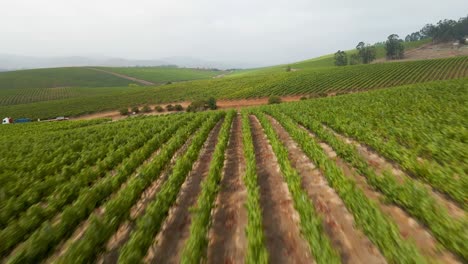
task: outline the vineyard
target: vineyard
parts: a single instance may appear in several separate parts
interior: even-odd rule
[[[322,96],[338,94],[359,92],[374,89],[441,80],[463,78],[468,76],[468,57],[458,57],[454,58],[405,62],[400,62],[327,68],[305,69],[293,72],[285,72],[257,74],[241,76],[228,76],[214,79],[182,82],[152,87],[72,88],[32,92],[27,97],[18,89],[14,90],[0,89],[0,96],[3,92],[5,96],[0,97],[0,113],[4,116],[38,118],[46,118],[66,115],[73,116],[137,105],[180,102],[189,100],[204,99],[213,96],[220,99],[239,99],[265,97],[273,95],[285,96],[289,95]],[[36,95],[43,98],[54,98],[58,100],[27,103],[35,100]],[[65,99],[58,99],[62,97],[70,97]]]
[[[164,116],[131,118],[113,122],[102,120],[0,126],[0,167],[0,262],[5,263],[200,263],[462,263],[468,261],[468,202],[467,154],[468,79],[458,79],[368,92],[232,111],[212,111],[194,114],[173,114]],[[437,73],[451,66],[431,67]],[[467,63],[465,57],[458,63]]]

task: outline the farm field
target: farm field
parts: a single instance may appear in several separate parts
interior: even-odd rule
[[[187,81],[189,80],[208,79],[226,73],[225,71],[208,70],[200,69],[161,67],[100,67],[100,69],[106,70],[117,73],[126,75],[140,79],[152,82],[156,84],[163,84],[167,82]]]
[[[232,76],[228,75],[222,78],[182,82],[152,87],[132,87],[98,88],[71,88],[39,90],[33,90],[24,96],[20,89],[0,89],[4,96],[0,97],[0,114],[13,117],[45,118],[60,116],[74,116],[138,105],[168,103],[202,99],[213,96],[218,99],[238,99],[267,97],[273,95],[285,96],[292,95],[322,96],[330,94],[359,92],[368,90],[409,84],[451,79],[463,78],[468,76],[468,56],[454,58],[390,63],[309,69],[305,69],[293,72],[284,72],[239,76]],[[57,100],[45,101],[38,101],[49,98],[54,98]]]
[[[468,78],[430,82],[304,101],[226,111],[213,111],[130,118],[113,122],[103,119],[54,123],[36,123],[0,126],[0,167],[5,168],[0,174],[0,262],[5,263],[244,263],[463,263],[468,261],[468,197],[467,158]],[[466,70],[467,58],[458,58],[456,67],[453,60],[429,61],[431,70],[421,71],[416,79],[401,77],[406,70],[392,68],[396,77],[388,77],[387,84],[407,84],[418,81],[451,78]],[[336,91],[359,90],[344,85]],[[412,64],[411,72],[418,72],[417,64]],[[379,72],[387,72],[390,68],[381,68]],[[272,90],[273,94],[285,91]]]

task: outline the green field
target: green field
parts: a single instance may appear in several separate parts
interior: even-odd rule
[[[230,76],[214,79],[183,82],[153,87],[87,88],[57,90],[49,89],[45,91],[36,89],[33,95],[18,94],[9,90],[3,90],[4,96],[0,102],[0,115],[13,117],[46,118],[61,116],[74,116],[106,110],[112,110],[137,105],[174,102],[188,100],[205,99],[211,96],[221,99],[235,99],[265,97],[273,95],[300,95],[321,96],[332,93],[347,93],[408,84],[460,78],[468,76],[468,57],[457,57],[453,58],[404,62],[384,63],[369,65],[307,69],[291,72],[266,73],[262,74],[239,76]],[[54,98],[60,100],[40,101],[45,98]],[[39,98],[37,102],[33,102],[35,92]],[[63,96],[67,99],[58,99]]]
[[[88,263],[105,261],[127,263],[158,260],[168,253],[184,263],[227,261],[231,253],[217,247],[242,239],[242,263],[267,263],[273,261],[299,261],[297,254],[289,255],[283,252],[302,250],[308,262],[331,263],[352,262],[360,257],[395,263],[467,262],[468,258],[468,218],[466,214],[468,198],[468,142],[468,78],[454,80],[437,81],[282,104],[243,109],[239,114],[234,111],[210,111],[196,114],[184,113],[153,117],[137,117],[111,122],[105,120],[32,123],[0,126],[0,167],[4,168],[0,174],[0,260],[6,263]],[[425,76],[456,76],[452,61],[466,61],[466,57],[455,60],[446,60],[412,63],[410,68],[382,68],[380,73],[393,69],[401,76],[404,72],[417,73],[418,65],[425,65],[435,71],[420,71],[418,75],[409,75],[404,78],[388,77],[388,84],[427,80]],[[174,239],[181,246],[172,248],[164,239]],[[271,250],[271,241],[280,245],[279,251]],[[349,236],[354,238],[352,248],[346,246]],[[291,247],[293,241],[298,241],[306,247]],[[283,229],[286,222],[298,229]],[[413,239],[421,234],[424,240]],[[236,197],[222,202],[225,197]]]
[[[189,80],[208,79],[225,73],[227,72],[221,71],[198,69],[183,68],[159,67],[119,67],[105,68],[101,68],[101,69],[117,73],[126,75],[158,84],[163,84],[167,82],[187,81]]]

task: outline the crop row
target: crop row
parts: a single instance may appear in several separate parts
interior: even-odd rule
[[[44,222],[39,229],[34,232],[29,239],[16,250],[8,262],[13,263],[35,262],[43,258],[61,241],[70,235],[74,229],[81,221],[85,220],[88,216],[96,207],[101,205],[111,194],[119,190],[120,186],[126,181],[145,160],[147,160],[154,151],[162,146],[158,155],[152,159],[151,163],[140,168],[138,175],[130,178],[128,186],[133,182],[139,182],[145,178],[147,182],[149,177],[157,177],[152,172],[161,170],[172,156],[172,155],[189,135],[188,134],[197,128],[205,116],[200,115],[188,125],[181,127],[176,123],[168,127],[161,133],[152,138],[143,148],[132,153],[116,170],[114,175],[110,174],[99,180],[92,186],[81,191],[78,199],[71,204],[67,205],[54,223]],[[106,203],[107,205],[112,204],[112,200]],[[119,211],[123,214],[128,212]]]
[[[369,184],[383,194],[386,199],[405,209],[409,213],[427,226],[441,243],[453,252],[466,259],[468,250],[467,246],[465,242],[468,237],[468,231],[465,227],[467,223],[453,218],[448,215],[446,208],[439,204],[429,192],[426,187],[414,180],[408,178],[401,184],[398,183],[395,175],[390,170],[378,176],[353,145],[347,144],[322,127],[321,123],[311,118],[307,109],[296,107],[288,110],[287,114],[297,122],[314,132],[320,139],[331,145],[338,155],[353,166],[360,173],[366,177]]]
[[[348,209],[353,215],[357,225],[380,250],[389,262],[397,262],[410,263],[425,262],[413,243],[404,240],[400,235],[396,226],[387,216],[382,213],[374,203],[369,200],[362,191],[357,187],[355,182],[349,178],[345,176],[343,171],[339,168],[335,162],[329,159],[318,144],[318,143],[311,139],[307,132],[298,127],[289,117],[280,112],[272,110],[268,111],[288,132],[306,154],[320,169],[323,173],[331,187],[334,188]]]

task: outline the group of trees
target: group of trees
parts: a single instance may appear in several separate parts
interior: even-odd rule
[[[468,16],[459,19],[458,21],[449,19],[441,20],[435,25],[431,24],[426,24],[420,31],[410,34],[406,36],[405,41],[409,42],[412,41],[417,41],[428,38],[432,38],[434,43],[458,40],[463,43],[468,35]]]
[[[358,53],[353,53],[348,60],[348,56],[345,51],[340,51],[342,50],[337,51],[334,55],[335,63],[336,66],[344,66],[348,65],[349,62],[350,65],[363,64],[367,64],[371,62],[376,59],[376,51],[375,46],[368,44],[363,43],[365,42],[358,42],[360,43],[356,46],[357,52]]]
[[[405,48],[403,44],[403,40],[399,39],[399,36],[396,34],[391,34],[388,38],[385,44],[386,55],[387,59],[395,60],[396,59],[402,59],[404,56],[404,52]]]

